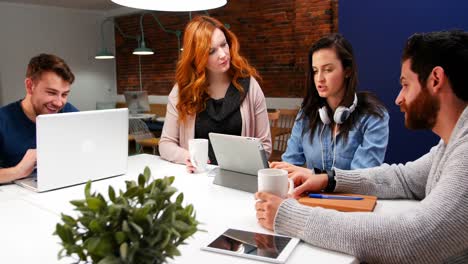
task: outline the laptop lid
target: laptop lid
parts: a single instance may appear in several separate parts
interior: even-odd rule
[[[128,147],[128,108],[102,110],[55,114],[39,115],[36,120],[37,154],[37,190],[41,192],[82,183],[93,180],[124,174],[127,169]]]

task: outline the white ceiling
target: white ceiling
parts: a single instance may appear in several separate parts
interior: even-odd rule
[[[108,11],[122,7],[122,6],[118,5],[114,3],[110,0],[0,0],[0,2],[14,3],[21,4],[31,4],[45,6],[51,6],[69,8],[89,10],[104,11]]]

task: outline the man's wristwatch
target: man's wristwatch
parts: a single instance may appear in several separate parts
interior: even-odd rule
[[[326,171],[328,178],[328,183],[325,189],[324,188],[324,192],[333,192],[335,188],[336,184],[335,176],[335,172],[332,168],[331,170],[326,170]]]

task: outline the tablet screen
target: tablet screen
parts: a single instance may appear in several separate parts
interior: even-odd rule
[[[290,242],[292,238],[288,237],[265,234],[232,229],[228,229],[207,246],[208,248],[212,248],[234,252],[239,254],[243,254],[276,259]]]

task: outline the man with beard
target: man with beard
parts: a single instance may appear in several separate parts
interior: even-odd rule
[[[468,75],[468,33],[459,31],[416,34],[409,38],[403,51],[400,83],[402,88],[395,102],[405,114],[405,125],[411,129],[430,129],[441,138],[439,144],[433,147],[430,152],[415,161],[404,164],[384,165],[374,168],[348,171],[336,169],[325,174],[315,175],[290,171],[290,176],[297,187],[293,195],[295,198],[308,191],[344,192],[374,195],[384,199],[412,199],[420,201],[412,210],[392,215],[379,215],[371,213],[346,213],[315,207],[302,206],[294,199],[283,199],[265,192],[256,193],[256,217],[262,226],[281,234],[297,237],[313,245],[357,256],[360,261],[372,263],[468,263],[468,257]]]
[[[25,81],[26,95],[24,99],[8,104],[0,109],[0,168],[0,183],[7,182],[26,177],[31,174],[34,169],[36,162],[36,116],[43,114],[47,114],[78,111],[75,107],[67,102],[68,96],[70,92],[70,87],[74,80],[74,76],[70,69],[64,60],[54,55],[46,54],[40,54],[30,60],[27,69]]]

